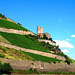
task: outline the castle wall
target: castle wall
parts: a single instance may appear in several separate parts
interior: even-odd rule
[[[39,33],[38,35],[40,35],[40,39],[42,37],[43,39],[44,34],[48,37],[48,39],[52,36],[48,33]]]

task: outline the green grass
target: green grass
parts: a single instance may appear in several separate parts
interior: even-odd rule
[[[51,75],[75,75],[75,72],[72,72],[68,71],[70,72],[62,71],[59,69],[60,70],[56,72],[52,71],[46,72],[48,71],[38,71],[35,69],[33,70],[13,70],[12,73],[19,74],[25,74],[30,75],[28,74],[34,75],[38,75],[36,74],[41,75],[48,75],[46,74]]]
[[[6,20],[0,19],[0,27],[11,29],[15,29],[20,30],[28,31],[28,30],[21,26],[17,24]]]
[[[0,58],[4,58],[4,55],[0,54]]]
[[[23,35],[10,33],[0,32],[1,37],[2,36],[12,44],[23,48],[32,49],[46,52],[50,52],[49,51],[45,49],[41,46],[31,40],[27,38]]]
[[[6,47],[0,46],[0,58],[15,59],[20,60],[31,60],[29,61],[35,60],[33,58],[22,52],[12,48],[8,48]]]
[[[0,37],[0,42],[3,42],[8,44],[10,42],[8,41],[4,38],[1,36]]]
[[[55,62],[53,61],[57,62],[55,61],[61,61],[61,60],[53,58],[40,55],[27,52],[23,51],[20,51],[28,55],[38,61],[46,62],[51,63],[52,61]]]

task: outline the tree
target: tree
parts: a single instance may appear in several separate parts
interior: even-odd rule
[[[8,72],[13,70],[9,63],[4,63],[2,66],[2,73],[10,73]]]
[[[48,36],[47,38],[46,34],[43,34],[43,39],[44,39],[48,40]]]
[[[22,26],[19,22],[18,24],[21,26]]]
[[[50,41],[53,41],[52,38],[49,38]]]

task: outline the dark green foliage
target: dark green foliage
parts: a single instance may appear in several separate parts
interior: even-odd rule
[[[12,72],[13,70],[9,63],[4,63],[3,65],[0,61],[0,72],[3,74],[9,74],[11,70]]]
[[[43,39],[44,39],[48,40],[48,36],[47,38],[46,34],[43,34]]]
[[[53,61],[54,64],[56,64],[56,61]]]
[[[19,22],[18,24],[21,26],[22,26]]]
[[[50,49],[51,51],[55,51],[57,49]]]
[[[32,71],[32,68],[30,68],[30,71]]]
[[[12,44],[17,46],[29,49],[39,50],[40,51],[49,52],[49,51],[45,49],[36,43],[29,39],[23,35],[18,34],[14,34],[10,33],[0,32],[0,36],[1,35],[6,39]]]
[[[69,63],[73,63],[71,59],[66,55],[64,53],[65,60],[66,58],[65,62],[69,65],[71,64]]]
[[[49,38],[50,41],[53,41],[52,38]]]
[[[34,69],[34,72],[37,72],[37,69]]]
[[[53,43],[56,43],[54,40]]]
[[[4,58],[4,55],[0,54],[0,58]]]
[[[7,16],[6,18],[4,14],[3,16],[0,12],[0,17],[6,19],[7,19]]]
[[[70,65],[70,60],[67,59],[65,62],[69,65]]]
[[[0,19],[0,27],[2,27],[10,29],[14,29],[21,30],[28,31],[28,30],[21,26],[17,24],[6,20]]]
[[[48,41],[47,43],[43,41],[44,42],[40,42],[37,40],[41,38],[37,37],[40,35],[36,36],[32,35],[25,35],[26,37],[30,39],[44,48],[50,51],[54,51],[58,48],[60,47],[58,46],[54,46],[50,44],[49,43]],[[54,49],[54,47],[55,47],[55,48]],[[61,51],[61,50],[60,49],[60,51]]]
[[[2,73],[8,73],[8,71],[12,71],[13,70],[9,63],[4,63],[2,67]]]
[[[54,61],[56,64],[56,61],[61,61],[61,60],[54,58],[44,56],[40,55],[27,52],[23,51],[22,52],[28,55],[38,61],[47,62],[51,63],[51,61]]]

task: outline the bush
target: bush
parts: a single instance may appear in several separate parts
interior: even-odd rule
[[[34,72],[37,72],[37,69],[34,69]]]
[[[4,58],[4,55],[0,54],[0,58]]]
[[[65,63],[66,62],[69,66],[70,64],[70,60],[66,59]]]
[[[54,64],[56,64],[56,61],[53,61]]]
[[[32,71],[32,68],[30,68],[30,71]]]
[[[48,40],[48,36],[47,38],[46,34],[43,34],[43,39],[44,39]]]
[[[4,63],[3,65],[0,61],[0,73],[5,74],[9,74],[11,70],[12,71],[13,70],[9,63]]]

